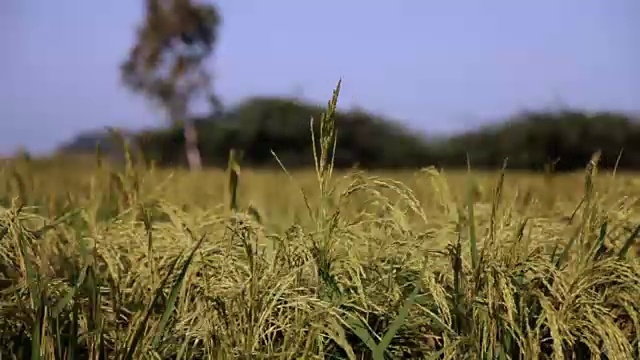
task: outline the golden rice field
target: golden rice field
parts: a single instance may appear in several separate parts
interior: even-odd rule
[[[640,229],[640,177],[598,171],[590,162],[584,172],[566,175],[517,173],[441,172],[431,168],[412,172],[333,172],[326,154],[331,145],[331,116],[325,117],[317,169],[295,172],[242,169],[232,162],[229,170],[194,173],[129,166],[116,168],[108,164],[88,165],[69,161],[40,163],[20,159],[3,164],[0,178],[0,359],[453,359],[640,359],[640,265],[636,238]]]

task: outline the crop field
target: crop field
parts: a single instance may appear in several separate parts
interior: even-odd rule
[[[439,171],[433,168],[400,172],[333,171],[330,156],[334,134],[330,103],[319,134],[314,134],[318,144],[317,168],[304,171],[243,169],[231,158],[229,169],[192,173],[182,170],[156,169],[129,162],[124,166],[95,162],[14,159],[4,163],[0,176],[0,359],[35,359],[401,359],[640,359],[640,270],[638,236],[640,221],[640,177],[597,169],[597,155],[579,174],[537,174],[510,172]]]

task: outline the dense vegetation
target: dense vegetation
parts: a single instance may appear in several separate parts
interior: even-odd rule
[[[637,359],[640,355],[640,264],[637,244],[640,196],[637,179],[628,176],[597,173],[599,157],[595,154],[581,174],[559,175],[549,171],[545,176],[498,172],[491,174],[442,173],[432,168],[413,173],[333,172],[331,152],[335,138],[332,102],[316,136],[315,172],[292,172],[244,169],[231,157],[226,175],[217,169],[200,172],[166,171],[128,162],[123,169],[102,161],[90,166],[68,161],[44,162],[23,158],[5,163],[0,174],[0,343],[1,358],[62,359],[130,359],[137,358],[190,359],[214,358],[221,359],[401,359]]]
[[[640,169],[640,122],[621,114],[602,112],[594,114],[576,111],[524,113],[500,124],[489,126],[447,138],[429,140],[404,128],[397,122],[360,111],[349,111],[336,113],[336,122],[340,128],[338,139],[340,150],[336,155],[336,168],[348,168],[357,164],[362,168],[376,169],[389,168],[417,168],[432,165],[440,167],[467,167],[467,153],[474,168],[500,168],[505,158],[509,158],[509,167],[513,169],[542,170],[547,163],[556,162],[556,170],[575,170],[583,167],[595,151],[602,150],[601,167],[613,168],[622,150],[619,164],[621,169]],[[320,114],[322,108],[290,99],[268,98],[254,98],[242,103],[221,115],[195,119],[198,130],[200,151],[205,165],[225,166],[230,148],[243,150],[245,164],[255,166],[277,166],[270,150],[274,151],[289,168],[311,166],[311,138],[309,134],[309,119]],[[148,160],[154,160],[160,165],[172,165],[185,164],[183,131],[178,126],[170,129],[150,131],[135,135]],[[64,148],[67,150],[94,151],[96,136],[78,139]]]

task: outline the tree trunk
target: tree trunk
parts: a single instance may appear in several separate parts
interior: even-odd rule
[[[189,119],[187,107],[188,100],[183,96],[177,96],[169,103],[169,108],[171,120],[174,124],[181,124],[183,127],[183,134],[185,142],[185,154],[190,171],[198,171],[202,169],[202,162],[200,153],[198,147],[198,136],[196,127],[193,121]]]
[[[193,121],[185,119],[184,123],[184,129],[185,149],[188,165],[191,171],[198,171],[202,169],[202,163],[201,156],[200,152],[198,148],[198,137],[197,130]]]

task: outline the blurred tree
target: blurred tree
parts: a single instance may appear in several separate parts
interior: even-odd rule
[[[217,30],[221,20],[217,8],[210,4],[197,3],[192,0],[146,0],[145,19],[137,31],[137,37],[126,59],[121,65],[121,75],[126,86],[135,92],[144,94],[148,98],[158,103],[167,111],[170,122],[175,126],[182,126],[185,140],[185,152],[190,169],[199,170],[202,166],[198,144],[198,136],[196,128],[189,115],[189,104],[198,96],[206,96],[214,108],[219,102],[210,87],[211,78],[204,65],[204,61],[211,53],[217,39]]]

